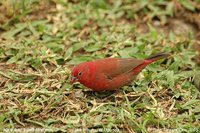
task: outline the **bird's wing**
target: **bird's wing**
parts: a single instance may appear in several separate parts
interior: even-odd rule
[[[104,71],[108,78],[111,79],[112,79],[117,76],[130,71],[134,69],[136,67],[140,65],[145,61],[143,60],[141,60],[133,58],[115,58],[110,60],[108,59],[103,61],[107,62],[104,64],[108,67],[105,67]],[[116,65],[113,65],[114,64]]]
[[[145,60],[141,60],[133,58],[127,58],[123,59],[119,59],[117,60],[118,64],[116,72],[117,75],[123,73],[128,72],[132,70],[143,63],[144,61]]]

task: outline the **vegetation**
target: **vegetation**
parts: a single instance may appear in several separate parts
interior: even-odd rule
[[[169,1],[161,0],[84,0],[80,1],[76,0],[1,0],[0,5],[0,113],[0,131],[20,129],[28,130],[28,128],[42,128],[46,131],[81,132],[96,131],[109,132],[170,132],[174,131],[181,132],[200,132],[200,65],[200,17],[198,14],[200,11],[200,0],[178,0]],[[171,57],[165,60],[159,61],[150,65],[138,75],[137,79],[130,85],[113,92],[94,92],[87,88],[79,84],[73,85],[69,84],[70,71],[72,67],[78,63],[106,57],[122,57],[120,58],[132,57],[143,59],[154,53],[162,52],[170,53]]]

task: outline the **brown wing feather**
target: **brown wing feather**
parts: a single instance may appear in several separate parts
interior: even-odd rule
[[[116,70],[112,70],[110,74],[108,76],[113,78],[120,74],[128,72],[132,70],[139,65],[141,65],[144,61],[145,60],[141,60],[133,58],[122,58],[124,59],[117,58],[117,65]]]

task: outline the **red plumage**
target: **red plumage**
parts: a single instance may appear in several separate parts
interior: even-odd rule
[[[137,74],[144,68],[151,63],[160,59],[165,58],[169,56],[169,54],[161,53],[151,56],[144,60],[137,59],[133,58],[108,58],[87,62],[82,63],[76,66],[72,71],[71,83],[77,82],[77,81],[84,85],[85,86],[94,90],[94,91],[113,90],[117,89],[132,82]]]

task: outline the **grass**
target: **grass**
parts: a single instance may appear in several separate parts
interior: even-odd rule
[[[150,1],[143,0],[139,1],[121,0],[114,1],[98,0],[88,0],[80,2],[76,0],[67,1],[61,0],[47,0],[43,1],[35,0],[5,0],[0,2],[0,25],[0,131],[22,129],[27,130],[33,127],[39,129],[48,131],[79,132],[96,131],[109,132],[157,132],[161,131],[170,132],[174,131],[181,132],[196,132],[200,131],[200,106],[199,77],[200,69],[199,65],[195,62],[194,57],[199,58],[198,52],[193,49],[193,45],[197,44],[199,40],[196,35],[199,33],[198,26],[198,21],[187,18],[179,17],[179,10],[184,11],[184,14],[194,15],[199,12],[200,1],[179,0],[170,2],[162,0]],[[70,71],[73,66],[81,62],[108,57],[119,57],[123,58],[132,57],[143,59],[154,53],[160,52],[161,50],[171,54],[170,59],[159,61],[150,65],[139,74],[137,78],[132,84],[114,92],[94,92],[79,84],[73,85],[69,84]],[[177,25],[174,23],[178,21]]]

